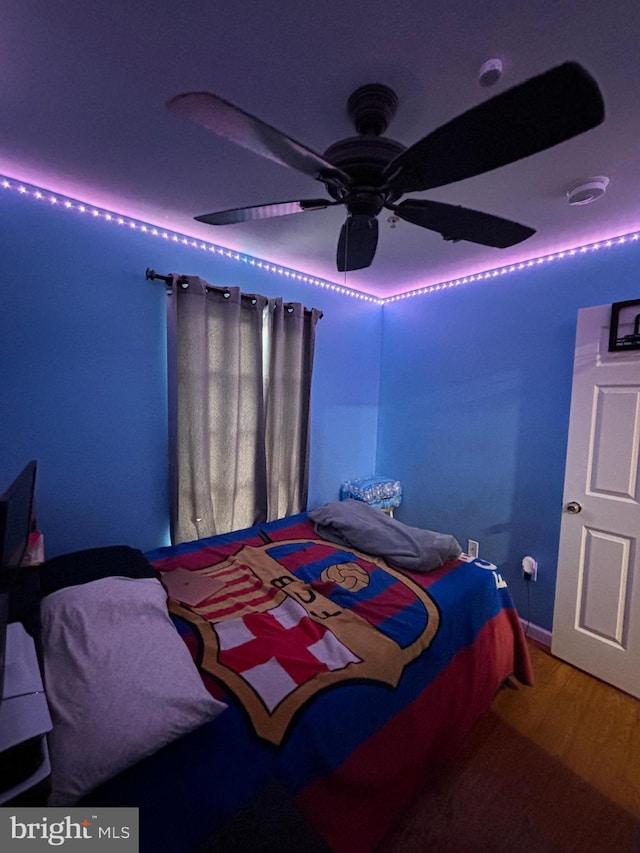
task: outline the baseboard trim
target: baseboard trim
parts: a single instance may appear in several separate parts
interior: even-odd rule
[[[521,622],[525,635],[550,648],[551,648],[552,633],[549,631],[533,623],[527,621],[521,618]]]

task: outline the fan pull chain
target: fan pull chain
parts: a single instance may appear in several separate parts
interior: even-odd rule
[[[345,253],[344,261],[343,280],[343,285],[346,289],[347,285],[347,276],[348,260],[349,238],[349,227],[347,227],[345,231],[345,245],[344,249]]]

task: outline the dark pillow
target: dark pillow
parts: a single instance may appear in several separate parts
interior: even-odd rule
[[[136,579],[145,578],[159,578],[159,574],[146,559],[141,551],[130,547],[117,545],[82,550],[61,555],[45,561],[40,567],[40,595],[43,597],[65,587],[81,584],[108,577],[118,576]]]
[[[18,572],[10,591],[9,612],[9,621],[21,621],[28,632],[35,637],[39,634],[39,608],[41,598],[66,587],[114,576],[126,577],[134,579],[147,578],[160,578],[159,574],[146,559],[141,551],[127,546],[107,546],[73,552],[52,558],[39,565],[25,567]]]

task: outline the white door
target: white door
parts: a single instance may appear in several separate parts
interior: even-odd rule
[[[553,654],[640,699],[640,490],[639,475],[640,427],[640,350],[608,352],[611,305],[580,310],[578,320],[568,445],[552,639]],[[633,319],[639,307],[620,314],[619,336],[634,332]]]

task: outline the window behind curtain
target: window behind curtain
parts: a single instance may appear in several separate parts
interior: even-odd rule
[[[310,393],[316,323],[321,315],[316,309],[307,310],[300,304],[243,293],[237,288],[213,288],[200,278],[188,277],[189,288],[173,287],[169,310],[170,462],[172,485],[172,542],[188,541],[257,524],[306,509],[308,478]]]

